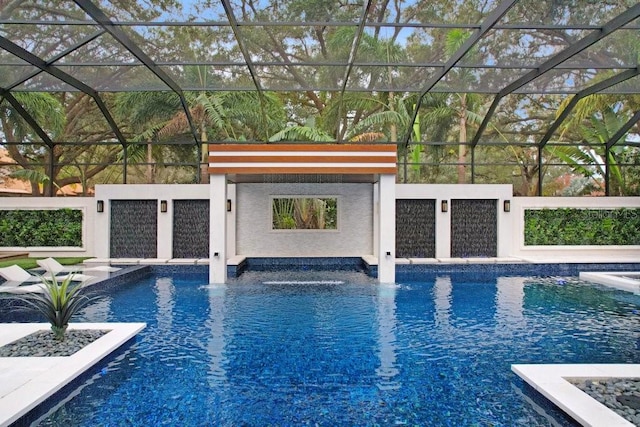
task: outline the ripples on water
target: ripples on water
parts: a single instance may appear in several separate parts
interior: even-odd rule
[[[41,425],[203,425],[404,425],[501,426],[574,425],[564,415],[548,407],[509,370],[512,363],[639,363],[640,297],[590,286],[568,278],[479,277],[472,275],[448,275],[394,285],[379,285],[359,273],[310,273],[246,274],[226,285],[207,285],[205,276],[156,277],[111,294],[85,310],[83,321],[144,321],[149,324],[132,347],[98,373],[79,394],[43,421]]]

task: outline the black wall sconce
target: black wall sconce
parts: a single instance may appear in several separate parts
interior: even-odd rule
[[[98,200],[97,203],[97,212],[101,213],[104,212],[104,201],[102,200]]]
[[[446,200],[442,200],[441,203],[441,212],[448,212],[448,201]]]
[[[506,212],[510,212],[511,207],[510,202],[510,200],[504,200],[503,203],[503,211]]]
[[[226,202],[226,210],[227,212],[231,212],[232,208],[232,203],[231,199],[227,199]]]
[[[166,213],[168,209],[168,207],[167,200],[161,200],[160,205],[160,210],[162,213]]]

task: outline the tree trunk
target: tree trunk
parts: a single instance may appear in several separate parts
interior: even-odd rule
[[[391,123],[390,126],[390,142],[393,143],[397,143],[398,139],[397,132],[397,127],[396,123]],[[389,100],[388,102],[390,111],[393,112],[395,111],[395,107],[394,103],[395,101],[395,97],[394,92],[389,92]]]
[[[462,95],[461,97],[459,123],[459,138],[458,161],[457,169],[458,175],[458,183],[462,184],[466,183],[466,174],[467,152],[467,146],[463,143],[467,143],[467,119],[466,112],[467,108],[466,101],[466,95]]]
[[[155,179],[154,174],[154,167],[152,151],[152,142],[148,141],[146,149],[146,163],[147,161],[146,174],[147,181],[149,184],[153,184]]]
[[[200,183],[204,184],[209,183],[208,164],[208,139],[205,127],[203,125],[201,128],[202,154],[202,157],[200,167]]]

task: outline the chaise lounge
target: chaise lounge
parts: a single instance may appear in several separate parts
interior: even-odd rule
[[[40,260],[36,260],[37,264],[46,271],[52,274],[69,273],[81,271],[84,272],[92,271],[97,272],[114,272],[121,269],[117,267],[107,266],[97,266],[89,267],[82,265],[77,265],[65,266],[59,263],[56,259],[50,257]]]
[[[78,281],[83,282],[95,277],[82,274],[70,273],[60,276],[59,276],[52,272],[48,272],[40,276],[31,274],[20,266],[14,264],[11,266],[0,268],[0,277],[2,277],[8,282],[20,283],[31,282],[42,282],[42,278],[49,279],[55,276],[59,280],[64,280],[69,277],[70,277],[72,281]]]

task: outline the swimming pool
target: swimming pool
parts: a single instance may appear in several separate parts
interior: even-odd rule
[[[158,275],[112,291],[83,312],[81,321],[145,321],[149,325],[138,337],[136,343],[77,388],[76,394],[41,421],[41,425],[185,425],[193,426],[216,425],[407,425],[454,426],[575,425],[567,417],[540,399],[510,370],[511,363],[640,363],[638,332],[640,328],[640,296],[586,285],[574,278],[533,278],[470,274],[440,274],[391,285],[379,285],[362,274],[305,272],[285,274],[247,273],[225,286],[206,285],[207,275],[190,274]]]

